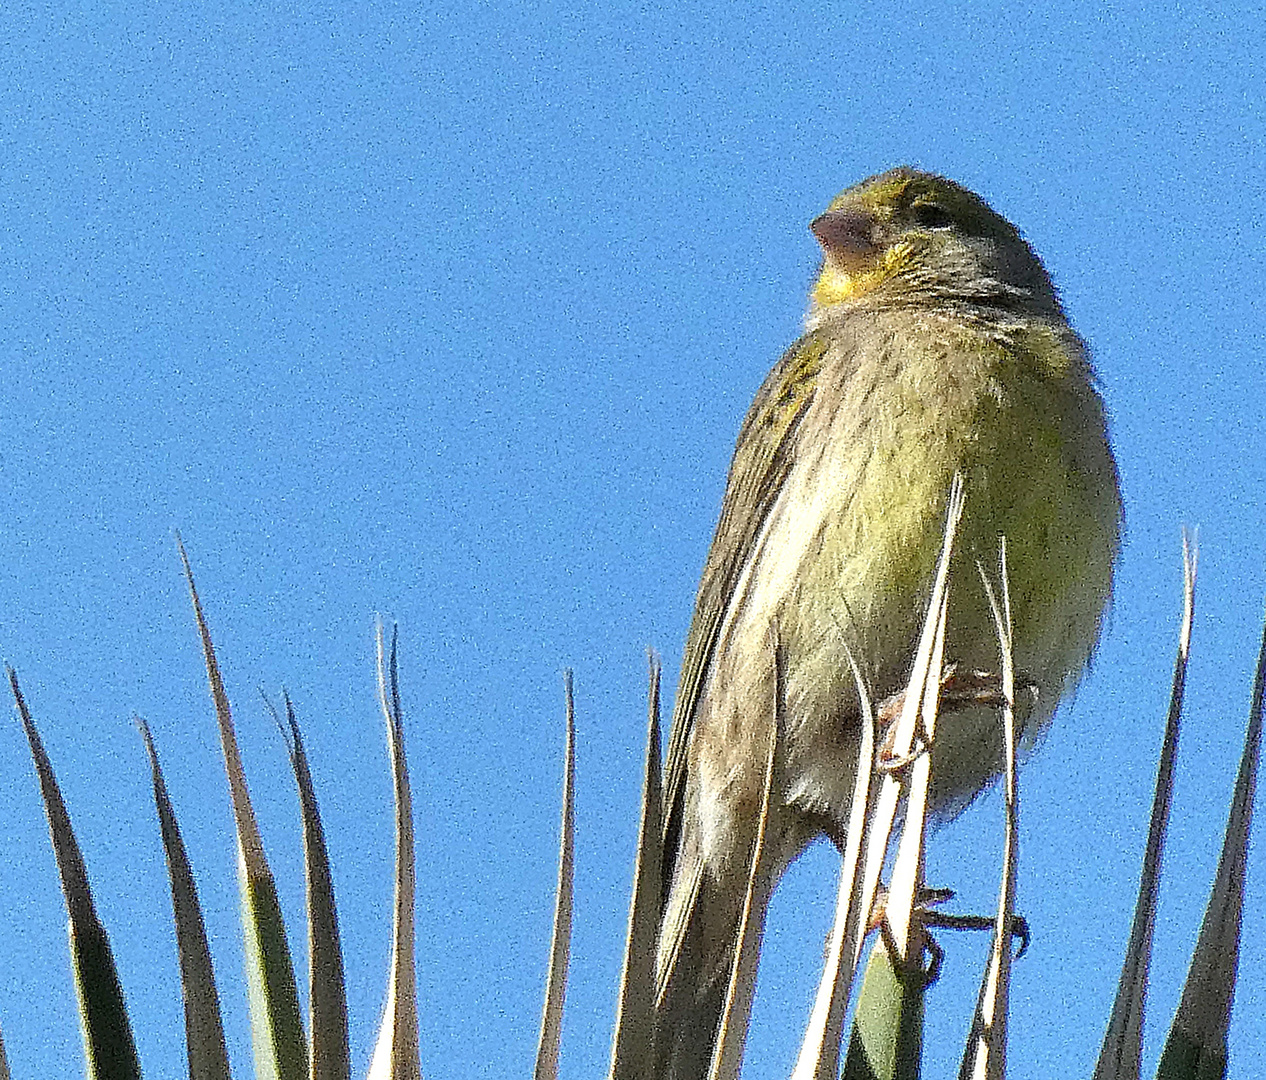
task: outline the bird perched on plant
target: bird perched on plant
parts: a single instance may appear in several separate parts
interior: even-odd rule
[[[657,1078],[695,1080],[706,1076],[741,912],[764,789],[771,717],[781,716],[758,900],[759,921],[777,878],[816,835],[844,843],[860,736],[859,705],[848,654],[858,659],[874,702],[899,692],[908,677],[943,535],[947,497],[956,473],[965,479],[966,505],[956,548],[944,657],[964,671],[997,669],[997,634],[973,563],[995,561],[1000,536],[1007,541],[1016,669],[1036,688],[1035,704],[1018,718],[1029,744],[1086,668],[1110,594],[1121,523],[1119,484],[1085,344],[1069,326],[1044,266],[1015,228],[960,184],[928,173],[900,167],[846,189],[810,227],[824,251],[804,331],[768,375],[742,425],[686,645],[665,771],[665,898],[658,949]],[[993,709],[967,707],[943,719],[932,750],[932,810],[944,819],[966,806],[1003,768],[1001,726]]]

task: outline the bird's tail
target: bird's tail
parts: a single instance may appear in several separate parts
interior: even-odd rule
[[[727,999],[747,887],[746,875],[734,875],[734,881],[714,874],[692,850],[681,853],[662,921],[657,963],[658,991],[655,1032],[656,1080],[706,1080]],[[728,1020],[729,1036],[743,1041],[750,1002],[750,986],[737,995],[736,1004]],[[758,951],[768,892],[763,886],[753,905],[751,932],[747,948]]]

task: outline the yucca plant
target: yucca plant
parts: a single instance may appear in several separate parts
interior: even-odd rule
[[[835,921],[826,945],[824,971],[792,1080],[907,1080],[920,1076],[925,995],[936,974],[924,965],[925,953],[940,953],[927,934],[930,927],[990,922],[941,916],[916,908],[922,885],[924,813],[929,755],[915,754],[908,770],[897,773],[877,767],[873,717],[860,672],[853,667],[864,715],[862,749]],[[1264,632],[1245,743],[1220,864],[1179,1010],[1174,1019],[1157,1074],[1164,1080],[1225,1076],[1228,1032],[1238,964],[1240,917],[1264,704],[1266,636]],[[1184,535],[1184,612],[1135,918],[1115,1003],[1094,1074],[1096,1080],[1135,1080],[1140,1074],[1142,1027],[1162,855],[1172,793],[1195,599],[1196,556]],[[1012,932],[1023,926],[1014,913],[1018,798],[1013,707],[1015,691],[1004,541],[996,578],[980,567],[999,638],[1006,770],[1003,783],[1005,818],[1000,845],[1001,881],[992,942],[960,1068],[960,1077],[987,1080],[1005,1075]],[[658,667],[652,664],[650,729],[639,850],[612,1075],[617,1080],[652,1080],[655,981],[651,962],[658,910],[653,899],[662,894],[657,824],[662,811],[658,774]],[[963,500],[958,485],[951,499],[944,547],[893,751],[900,758],[911,754],[917,724],[927,746],[934,736],[948,590],[948,564]],[[726,1012],[715,1043],[709,1080],[730,1080],[739,1074],[747,1013],[755,986],[757,940],[746,920],[738,929]],[[897,808],[907,807],[886,902],[884,931],[870,955],[841,1072],[841,1036]],[[775,723],[770,739],[769,782],[778,734]],[[763,828],[751,858],[755,882]]]
[[[287,697],[284,720],[275,712],[289,751],[300,798],[306,875],[310,1005],[306,1029],[299,1005],[296,979],[278,897],[251,801],[228,699],[188,557],[178,540],[210,683],[235,822],[255,1075],[270,1080],[345,1080],[350,1074],[347,1010],[338,923],[323,830],[300,728]],[[107,935],[95,911],[84,862],[53,772],[13,669],[8,669],[10,684],[37,770],[69,916],[72,965],[84,1039],[87,1072],[91,1080],[124,1080],[141,1074],[130,1023]],[[369,1076],[399,1080],[420,1077],[413,947],[414,860],[412,810],[404,748],[394,632],[388,648],[381,625],[378,632],[379,698],[387,724],[389,758],[395,791],[396,869],[392,954],[386,1006]],[[217,990],[194,879],[149,727],[138,717],[137,724],[151,763],[154,796],[169,871],[185,1012],[185,1036],[190,1080],[226,1080],[230,1075]],[[0,1041],[0,1077],[9,1075]]]
[[[876,769],[873,717],[869,717],[835,920],[794,1080],[909,1078],[919,1076],[924,1009],[934,1002],[933,928],[963,923],[919,908],[928,756],[915,747],[934,738],[952,545],[962,497],[956,490],[918,656],[893,748],[910,766],[897,771]],[[183,544],[180,549],[207,669],[235,820],[256,1076],[284,1080],[346,1080],[351,1070],[343,961],[325,840],[300,728],[288,696],[273,713],[288,749],[299,795],[306,874],[310,1007],[305,1025],[277,892],[252,807],[223,679]],[[1166,1080],[1225,1075],[1227,1034],[1237,969],[1245,864],[1266,693],[1266,642],[1264,635],[1241,764],[1219,870],[1182,1000],[1157,1073]],[[37,771],[70,920],[70,949],[90,1078],[140,1077],[139,1061],[107,935],[94,909],[88,874],[53,772],[13,669],[9,681]],[[652,1080],[655,996],[654,952],[662,894],[659,665],[652,657],[639,843],[610,1069],[611,1080]],[[413,824],[394,636],[378,628],[379,699],[384,713],[395,796],[396,857],[391,962],[384,1014],[369,1074],[372,1079],[420,1077],[415,973]],[[1134,927],[1094,1080],[1132,1080],[1140,1075],[1141,1029],[1164,838],[1174,778],[1195,592],[1195,554],[1184,542],[1184,615]],[[1012,709],[1014,691],[1004,545],[996,570],[979,569],[997,625],[1007,759],[998,906],[994,916],[974,921],[992,927],[993,940],[959,1076],[997,1078],[1005,1070],[1008,984],[1014,934],[1015,842],[1018,806]],[[169,872],[184,1001],[189,1076],[198,1080],[230,1077],[217,990],[193,876],[149,727],[136,720],[151,766],[154,797]],[[565,680],[564,794],[555,917],[535,1071],[538,1080],[557,1077],[570,938],[575,829],[575,711],[570,673]],[[714,1047],[711,1078],[723,1080],[738,1076],[759,946],[751,918],[740,924],[723,1025]],[[867,933],[900,806],[906,807],[888,887],[883,934]],[[780,734],[777,718],[770,728],[768,779]],[[877,940],[858,986],[867,940]],[[759,835],[752,857],[752,880],[762,852]],[[0,1080],[9,1074],[0,1041]],[[841,1035],[850,1014],[854,1023],[847,1043]],[[854,670],[863,703],[867,701],[860,671]]]

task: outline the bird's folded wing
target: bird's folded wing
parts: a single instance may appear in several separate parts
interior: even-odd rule
[[[743,422],[729,474],[721,514],[700,585],[680,675],[665,766],[664,791],[664,882],[671,882],[680,831],[687,748],[694,717],[720,631],[765,520],[778,495],[793,460],[794,434],[814,394],[828,341],[818,334],[806,334],[788,349],[766,379]]]

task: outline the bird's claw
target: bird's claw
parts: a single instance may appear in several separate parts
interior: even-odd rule
[[[924,989],[938,980],[944,959],[944,951],[929,931],[933,929],[970,930],[993,930],[996,921],[993,917],[955,914],[936,912],[934,908],[954,898],[955,894],[951,889],[922,886],[916,899],[915,912],[924,948],[928,956],[928,965],[923,970]],[[886,917],[887,890],[881,886],[868,923],[868,930],[879,930],[896,971],[903,976],[909,969],[907,962],[903,965]],[[1019,940],[1019,947],[1013,959],[1021,958],[1029,947],[1031,936],[1029,925],[1023,915],[1011,914],[1009,922],[1009,935]]]
[[[957,663],[945,666],[940,685],[938,712],[945,715],[975,707],[1001,707],[1007,704],[1001,677],[996,673],[981,671],[960,672]],[[876,723],[883,736],[876,759],[876,771],[886,775],[902,771],[928,749],[927,742],[917,735],[910,753],[902,755],[895,754],[896,726],[905,705],[905,691],[901,691],[881,701],[876,710]],[[1040,689],[1032,679],[1021,677],[1016,686],[1036,699]]]
[[[943,929],[978,930],[992,930],[996,922],[995,918],[990,916],[955,915],[946,913],[926,912],[923,918],[923,924],[928,927]],[[1031,933],[1026,918],[1017,914],[1011,914],[1009,922],[1009,935],[1019,940],[1019,948],[1015,955],[1015,959],[1022,957],[1027,950],[1031,940]]]

